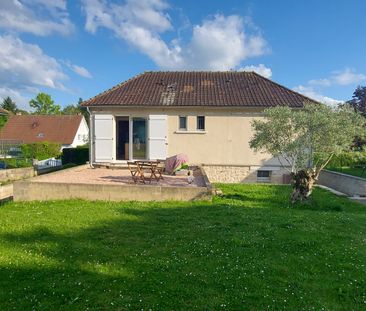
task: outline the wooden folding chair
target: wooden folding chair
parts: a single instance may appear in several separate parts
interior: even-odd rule
[[[158,175],[158,180],[163,179],[164,179],[162,175],[165,170],[165,161],[163,160],[157,160],[156,172]]]
[[[151,183],[152,178],[153,174],[151,167],[151,165],[147,164],[146,161],[136,161],[134,162],[128,162],[128,166],[131,173],[133,179],[135,183],[140,182],[144,183],[145,184],[147,179]],[[145,173],[151,174],[150,175],[149,177],[145,177]]]
[[[131,174],[133,180],[135,184],[136,183],[140,180],[140,170],[138,165],[134,162],[127,162],[128,167]]]

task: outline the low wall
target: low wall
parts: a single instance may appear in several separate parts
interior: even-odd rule
[[[27,178],[34,177],[35,176],[35,172],[32,166],[28,168],[24,168],[6,169],[0,170],[0,182],[13,181]]]
[[[211,189],[204,187],[167,187],[143,185],[113,185],[91,184],[72,183],[70,184],[45,182],[25,181],[19,181],[14,183],[14,201],[60,200],[75,199],[114,201],[158,201],[173,200],[180,201],[203,200],[211,200]]]
[[[6,185],[0,186],[0,201],[13,197],[13,184],[10,184]]]
[[[338,191],[346,194],[350,196],[366,196],[366,179],[327,170],[323,170],[320,174],[318,182],[320,184],[334,189]]]
[[[204,164],[203,166],[206,173],[210,182],[217,183],[215,182],[224,183],[257,183],[257,172],[259,168],[258,166],[240,165],[224,165],[208,164]],[[281,169],[272,170],[268,168],[271,172],[270,183],[283,184],[283,175],[288,174],[285,170]],[[266,170],[265,166],[260,168],[261,169]]]

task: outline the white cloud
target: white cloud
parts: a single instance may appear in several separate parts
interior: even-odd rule
[[[293,90],[302,94],[310,98],[315,100],[326,104],[332,106],[334,106],[345,101],[342,100],[339,100],[329,97],[323,95],[318,93],[313,87],[309,86],[306,86],[300,85],[294,88],[293,89]]]
[[[128,0],[123,4],[117,4],[100,0],[83,0],[86,17],[85,29],[94,34],[98,28],[103,27],[112,30],[115,35],[151,58],[160,68],[173,70],[186,69],[217,70],[224,70],[235,69],[244,59],[261,55],[266,52],[267,44],[263,37],[259,34],[251,34],[245,29],[243,19],[236,15],[228,16],[216,15],[212,18],[204,20],[201,25],[195,25],[192,30],[192,38],[185,44],[175,39],[168,43],[164,41],[161,34],[173,29],[170,18],[166,11],[170,7],[165,0]]]
[[[66,6],[66,0],[7,0],[3,1],[0,1],[0,28],[1,28],[11,31],[30,33],[43,36],[53,33],[59,33],[63,35],[68,35],[73,31],[74,27],[69,18]]]
[[[239,65],[242,61],[248,58],[261,55],[265,52],[266,44],[265,40],[259,35],[249,35],[245,32],[242,18],[235,15],[227,16],[219,15],[215,15],[213,19],[206,20],[200,25],[194,26],[193,31],[192,38],[187,48],[188,53],[184,54],[185,66],[201,69],[218,70],[226,70],[233,69]],[[185,48],[181,50],[187,50]]]
[[[92,76],[90,72],[84,67],[76,65],[71,65],[71,69],[77,74],[85,78],[92,78]]]
[[[23,109],[28,109],[29,107],[29,100],[18,91],[8,88],[4,87],[0,87],[0,100],[2,103],[2,100],[9,96],[17,105],[18,108]]]
[[[4,36],[0,36],[0,97],[11,96],[23,109],[28,107],[26,98],[39,92],[39,88],[48,88],[66,90],[63,82],[69,78],[63,71],[60,63],[55,59],[45,54],[37,45],[25,43],[18,38],[8,35]]]
[[[7,35],[8,36],[0,36],[0,81],[1,85],[8,87],[24,88],[29,87],[45,87],[63,89],[65,89],[61,81],[66,80],[67,76],[64,74],[60,65],[55,59],[43,53],[43,52],[38,45],[26,43],[15,37]]]
[[[272,77],[272,72],[271,68],[266,67],[264,64],[260,64],[257,66],[252,65],[243,67],[238,70],[243,71],[253,71],[269,79]]]
[[[349,68],[347,68],[342,71],[337,71],[333,73],[332,80],[335,84],[342,85],[346,85],[355,84],[366,81],[366,75],[364,74],[358,73],[353,69]]]
[[[332,82],[328,79],[313,79],[308,82],[309,85],[318,86],[324,87],[331,86]]]
[[[323,87],[329,87],[335,85],[343,86],[348,85],[360,83],[366,81],[366,75],[361,73],[357,73],[354,69],[348,68],[343,69],[345,70],[337,71],[333,71],[330,76],[329,78],[318,79],[310,80],[308,83],[309,85]]]
[[[361,73],[357,73],[354,69],[349,68],[345,68],[344,70],[337,71],[333,71],[328,78],[316,79],[311,80],[305,85],[300,85],[294,88],[294,90],[319,101],[332,105],[342,102],[345,100],[337,100],[320,94],[323,93],[322,89],[329,87],[339,86],[354,85],[366,81],[366,75]]]
[[[72,63],[68,60],[60,60],[60,62],[72,71],[78,75],[85,78],[92,78],[92,75],[86,68]]]
[[[58,60],[44,53],[38,45],[26,43],[20,39],[10,35],[0,36],[0,97],[10,96],[19,104],[24,108],[28,107],[28,99],[41,90],[46,88],[55,89],[63,91],[71,91],[63,85],[69,78],[63,69],[68,68],[81,76],[88,78],[93,77],[86,68],[71,63],[70,61]]]

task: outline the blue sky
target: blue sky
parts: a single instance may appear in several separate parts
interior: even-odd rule
[[[316,99],[331,103],[349,99],[357,85],[366,85],[366,38],[364,20],[366,0],[301,1],[279,0],[226,1],[118,0],[0,0],[0,97],[11,96],[22,108],[27,108],[29,99],[41,91],[51,94],[58,105],[76,104],[79,98],[87,99],[143,71],[156,70],[254,70],[279,83]]]

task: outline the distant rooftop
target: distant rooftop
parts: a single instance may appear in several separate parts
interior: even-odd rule
[[[0,133],[0,139],[23,141],[25,143],[31,143],[43,141],[54,142],[62,144],[72,144],[83,117],[82,115],[62,115],[64,116],[56,115],[12,115],[2,129]]]

